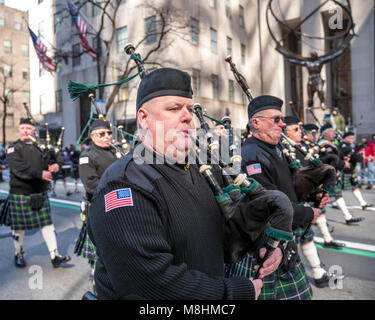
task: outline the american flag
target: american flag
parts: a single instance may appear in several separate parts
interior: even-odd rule
[[[133,202],[131,190],[130,188],[125,188],[123,189],[119,189],[112,191],[104,196],[105,200],[105,212],[108,212],[116,208],[127,206],[133,206]]]
[[[50,72],[51,72],[55,71],[56,67],[56,65],[51,58],[50,58],[46,55],[47,49],[47,48],[42,42],[39,37],[38,38],[28,26],[28,29],[32,39],[34,47],[38,56],[39,60],[43,67],[45,69]]]
[[[249,165],[246,167],[248,175],[252,175],[262,173],[261,167],[260,163],[256,163],[256,164]]]
[[[76,27],[79,33],[79,35],[81,42],[82,47],[85,53],[89,55],[94,59],[98,58],[96,53],[93,48],[89,45],[87,38],[87,35],[88,29],[86,25],[82,19],[77,13],[70,3],[68,2],[67,2],[70,12],[75,22]]]

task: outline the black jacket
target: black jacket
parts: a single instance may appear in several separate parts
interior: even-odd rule
[[[102,299],[129,299],[133,298],[156,299],[203,299],[207,300],[220,299],[254,299],[255,295],[252,283],[246,278],[235,278],[227,279],[223,277],[224,265],[223,240],[223,219],[213,194],[204,177],[200,174],[196,165],[191,165],[186,171],[177,165],[159,165],[137,164],[132,152],[113,164],[105,171],[92,201],[92,207],[88,221],[88,233],[96,246],[99,259],[96,264],[95,279],[98,296]],[[112,209],[109,197],[126,191],[133,203]]]
[[[292,176],[287,161],[283,155],[280,158],[276,150],[276,146],[268,144],[252,136],[251,138],[247,139],[241,149],[242,159],[242,171],[248,173],[253,178],[263,185],[266,189],[273,190],[278,190],[284,192],[289,198],[292,203],[294,211],[293,220],[293,229],[306,226],[310,223],[314,216],[312,208],[304,206],[298,203],[297,197],[292,180]],[[259,164],[260,168],[255,167],[257,173],[251,174],[253,173],[252,169],[254,164]]]
[[[30,144],[17,140],[15,143],[11,144],[7,151],[7,159],[10,169],[10,193],[17,194],[29,195],[33,193],[40,193],[46,191],[48,186],[48,182],[42,179],[42,170],[48,170],[48,160],[44,158],[41,150],[31,143]]]
[[[81,152],[79,159],[79,173],[80,177],[85,189],[89,201],[90,200],[96,189],[99,183],[100,178],[104,172],[111,164],[117,160],[115,155],[115,151],[111,148],[102,148],[92,143],[89,148]]]

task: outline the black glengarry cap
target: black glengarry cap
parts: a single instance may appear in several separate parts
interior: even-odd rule
[[[109,122],[108,121],[100,120],[101,119],[92,121],[91,126],[91,132],[92,132],[99,129],[107,129],[111,130],[111,126]]]
[[[179,96],[188,98],[192,98],[193,94],[191,86],[191,78],[189,74],[185,72],[176,69],[170,68],[161,68],[153,71],[142,79],[138,89],[136,106],[137,110],[146,102],[154,98],[162,96]]]
[[[275,109],[281,111],[281,108],[283,104],[282,100],[276,97],[268,95],[265,95],[254,98],[249,104],[248,107],[248,117],[250,120],[252,116],[256,113],[263,110],[271,109]]]

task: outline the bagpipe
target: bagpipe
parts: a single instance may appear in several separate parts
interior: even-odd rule
[[[248,179],[246,174],[236,173],[236,169],[240,172],[241,159],[233,145],[232,150],[231,164],[227,164],[220,160],[220,156],[218,136],[209,127],[204,118],[205,116],[200,105],[194,104],[194,113],[200,122],[205,141],[203,142],[198,137],[190,135],[196,147],[193,151],[199,164],[199,171],[207,180],[215,196],[225,222],[224,234],[225,232],[224,253],[226,263],[234,263],[243,259],[248,252],[263,247],[267,247],[269,253],[277,247],[280,240],[292,240],[292,222],[293,208],[286,195],[278,191],[267,191],[253,179]],[[149,74],[132,44],[125,45],[125,51],[136,63],[141,79]],[[223,122],[215,121],[216,123],[224,125],[225,121],[228,129],[228,119]],[[224,188],[219,184],[218,179],[223,181]]]
[[[289,138],[286,134],[282,132],[280,142],[279,144],[283,153],[289,159],[289,167],[291,168],[294,185],[297,195],[299,201],[304,201],[309,199],[313,195],[321,191],[320,186],[323,186],[323,190],[332,190],[336,184],[336,172],[333,166],[325,164],[310,151],[302,148]],[[244,77],[237,70],[230,56],[225,59],[230,65],[233,73],[240,86],[248,98],[249,102],[253,101],[253,96],[249,87]],[[309,166],[303,168],[296,157],[295,151],[296,149],[303,154],[305,160],[309,161]]]

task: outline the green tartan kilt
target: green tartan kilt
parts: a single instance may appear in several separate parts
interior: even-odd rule
[[[342,189],[345,190],[352,190],[358,188],[360,188],[359,187],[358,183],[357,183],[353,185],[351,180],[352,176],[352,174],[343,174],[343,179]]]
[[[305,244],[310,242],[313,241],[314,235],[314,233],[311,227],[307,228],[305,228],[299,227],[301,228],[296,228],[293,232],[293,233],[295,237],[295,242],[298,244]]]
[[[43,192],[43,201],[41,209],[37,210],[32,210],[30,203],[30,196],[24,195],[13,194],[9,194],[8,201],[9,208],[5,223],[5,225],[10,226],[12,230],[29,230],[37,228],[41,228],[48,225],[52,225],[51,210],[47,192]]]
[[[88,259],[90,264],[95,264],[96,260],[97,261],[98,257],[96,253],[96,248],[89,237],[89,236],[86,230],[83,230],[87,227],[85,223],[83,223],[80,234],[79,235],[76,242],[76,246],[78,246],[80,242],[84,242],[83,243],[82,249],[77,252],[78,254],[77,255]],[[84,231],[86,232],[81,232]]]
[[[328,192],[329,196],[331,197],[338,198],[342,197],[342,184],[338,182],[333,190]]]
[[[258,300],[310,300],[312,297],[312,290],[306,275],[304,267],[301,261],[299,261],[294,269],[290,271],[286,271],[281,267],[271,274],[263,278],[263,285]],[[247,254],[247,256],[241,261],[235,264],[225,264],[225,277],[229,278],[234,277],[254,277],[256,273],[255,267],[256,263],[256,259],[255,254]]]

